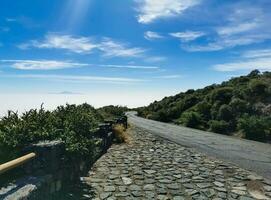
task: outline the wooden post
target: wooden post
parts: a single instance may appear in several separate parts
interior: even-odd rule
[[[35,157],[36,157],[36,154],[35,153],[31,153],[26,155],[11,161],[4,164],[0,165],[0,175],[4,173],[5,172],[22,165],[23,164],[29,161]]]

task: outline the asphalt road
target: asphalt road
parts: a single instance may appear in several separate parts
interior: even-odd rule
[[[174,125],[146,119],[136,116],[136,112],[128,112],[127,114],[129,122],[130,123],[136,126],[144,129],[156,135],[171,141],[185,146],[194,148],[208,155],[213,156],[217,158],[234,163],[243,168],[248,170],[253,171],[266,178],[271,180],[271,145],[259,142],[236,138],[228,136],[198,130]]]

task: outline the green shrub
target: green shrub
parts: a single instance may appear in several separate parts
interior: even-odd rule
[[[200,114],[196,112],[192,111],[188,112],[184,112],[181,116],[179,120],[179,123],[184,125],[188,127],[195,128],[200,128],[202,120],[202,118]]]
[[[239,98],[233,98],[230,103],[229,106],[233,109],[231,110],[235,113],[233,114],[236,115],[239,113],[244,113],[248,111],[249,110],[248,105],[248,103],[246,101]]]
[[[9,151],[6,157],[11,158],[19,154],[21,150],[32,143],[38,142],[42,140],[62,140],[68,152],[83,155],[91,153],[94,141],[92,137],[98,126],[103,121],[103,117],[91,106],[87,104],[77,105],[67,105],[65,106],[60,106],[52,112],[44,110],[42,106],[39,110],[33,109],[24,113],[20,116],[16,113],[9,111],[7,116],[3,117],[0,121],[0,149],[2,153],[4,149]],[[0,155],[3,159],[2,155]]]
[[[229,123],[225,121],[221,120],[222,121],[215,120],[211,120],[210,122],[209,120],[210,131],[217,133],[226,134],[230,133],[229,132]]]
[[[261,99],[265,99],[263,98],[267,97],[268,93],[268,85],[265,81],[257,79],[254,79],[250,81],[249,86],[249,91],[252,99],[253,98],[254,100]]]
[[[232,110],[230,106],[223,104],[225,105],[222,105],[219,109],[218,113],[218,117],[220,120],[229,121],[233,118],[233,115]]]
[[[104,119],[108,120],[112,120],[116,118],[117,117],[123,116],[125,113],[125,112],[129,110],[127,107],[119,106],[115,106],[111,105],[109,106],[105,106],[98,109],[98,112],[102,115]]]
[[[245,137],[248,139],[251,139],[259,141],[264,141],[269,137],[270,139],[271,133],[271,117],[251,116],[245,115],[247,116],[244,116],[238,120],[238,130],[240,130],[245,133]]]
[[[212,107],[211,104],[205,101],[201,101],[203,102],[198,103],[196,107],[197,112],[198,112],[203,115],[206,119],[209,119],[210,118],[211,108]]]
[[[212,102],[219,101],[217,102],[221,102],[221,104],[225,104],[229,103],[229,102],[231,99],[233,95],[233,88],[231,87],[221,87],[223,88],[218,88],[213,90],[211,94],[211,98]]]

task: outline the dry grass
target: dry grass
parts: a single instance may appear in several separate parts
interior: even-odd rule
[[[124,126],[120,124],[118,124],[114,126],[113,129],[113,133],[115,134],[115,138],[117,143],[130,143],[130,138],[128,133]]]

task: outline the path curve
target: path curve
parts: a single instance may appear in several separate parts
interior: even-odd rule
[[[232,162],[243,168],[256,172],[266,178],[271,179],[271,145],[269,144],[259,142],[236,138],[232,137],[199,130],[160,122],[146,119],[136,116],[136,112],[128,112],[127,114],[129,122],[130,123],[135,125],[163,138],[188,147],[192,147],[208,155],[221,159]]]
[[[219,160],[199,152],[193,148],[185,147],[157,136],[143,129],[132,125],[127,134],[130,142],[127,144],[114,144],[109,148],[108,152],[99,159],[94,165],[86,177],[82,177],[82,181],[89,186],[88,195],[84,195],[85,199],[102,200],[154,200],[222,200],[252,200],[256,199],[269,200],[271,196],[271,181],[264,179],[260,176],[238,167],[230,163]]]

